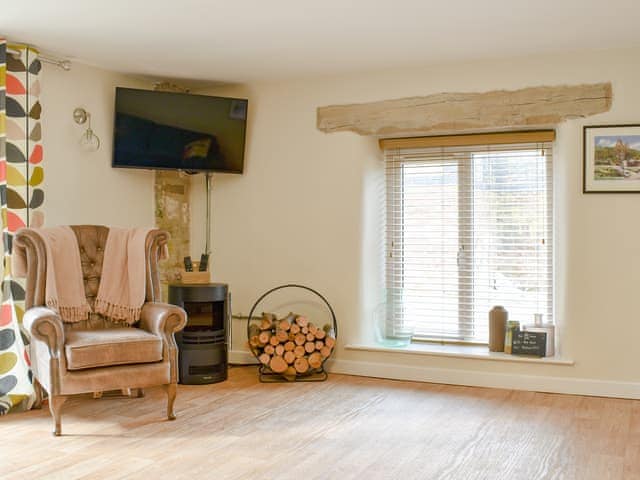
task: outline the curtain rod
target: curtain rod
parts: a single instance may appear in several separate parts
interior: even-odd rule
[[[51,64],[60,68],[68,72],[71,68],[71,62],[67,59],[63,59],[48,55],[39,53],[38,58],[41,62]],[[20,58],[22,55],[22,50],[18,49],[14,49],[10,47],[7,47],[7,53],[11,54],[12,56]],[[27,44],[25,47],[30,48]]]

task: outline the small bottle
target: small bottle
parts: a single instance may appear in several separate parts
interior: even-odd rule
[[[535,313],[537,314],[534,314],[534,326],[538,327],[542,327],[543,323],[543,314],[539,313]]]
[[[510,354],[512,353],[512,347],[514,334],[515,334],[519,331],[520,327],[519,321],[508,321],[507,324],[505,338],[504,352]]]

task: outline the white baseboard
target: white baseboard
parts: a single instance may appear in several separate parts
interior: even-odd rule
[[[327,362],[327,371],[335,373],[371,377],[470,386],[497,388],[567,394],[635,399],[640,399],[640,383],[577,378],[573,377],[556,377],[498,373],[453,369],[422,367],[403,365],[392,365],[374,362],[333,359]]]
[[[327,362],[327,371],[334,373],[368,377],[458,385],[556,393],[566,394],[634,399],[640,399],[640,383],[566,377],[511,374],[442,368],[424,367],[405,365],[392,365],[375,362],[332,359]],[[249,351],[233,350],[229,352],[229,362],[233,364],[258,364],[256,359]]]

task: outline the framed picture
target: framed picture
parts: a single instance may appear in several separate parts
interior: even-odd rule
[[[583,153],[584,157],[583,174],[583,193],[640,193],[640,125],[605,125],[603,126],[585,126],[583,134]]]

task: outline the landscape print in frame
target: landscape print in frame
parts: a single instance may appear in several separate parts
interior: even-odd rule
[[[583,174],[583,193],[640,193],[640,125],[604,125],[602,126],[584,126],[583,153],[584,157]]]

